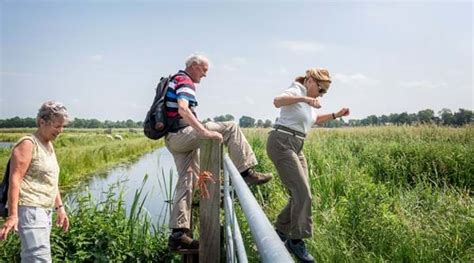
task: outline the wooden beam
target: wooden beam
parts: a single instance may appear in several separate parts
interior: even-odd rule
[[[221,238],[220,233],[221,229],[220,224],[220,177],[222,162],[222,147],[218,141],[214,140],[201,140],[200,149],[200,165],[201,173],[206,172],[211,172],[214,183],[208,180],[207,179],[205,184],[209,193],[209,198],[203,197],[201,194],[200,203],[200,233],[199,262],[216,263],[220,262]]]

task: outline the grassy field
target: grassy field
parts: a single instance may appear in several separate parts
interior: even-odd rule
[[[308,248],[319,262],[474,262],[474,208],[473,204],[474,164],[474,127],[452,128],[429,126],[416,127],[388,127],[333,129],[313,129],[303,147],[308,162],[313,198],[313,238],[307,242]],[[80,198],[81,205],[69,212],[75,230],[66,235],[53,230],[53,254],[57,260],[88,261],[109,261],[160,262],[171,259],[172,255],[166,253],[166,233],[161,231],[150,231],[154,227],[138,208],[126,215],[118,189],[111,189],[107,201],[97,204],[87,196]],[[141,134],[126,130],[116,131],[125,139],[121,140],[108,138],[101,130],[78,130],[66,132],[54,143],[61,167],[61,185],[71,187],[83,180],[91,172],[104,169],[117,163],[130,160],[159,146],[161,142],[151,142]],[[288,200],[288,196],[279,179],[277,175],[270,183],[251,189],[272,223]],[[244,129],[245,133],[259,160],[258,170],[276,172],[265,151],[268,129]],[[8,242],[0,244],[0,260],[18,261],[19,238],[10,238]],[[249,257],[249,262],[259,262],[252,238],[242,212],[237,211]],[[11,130],[7,132],[0,131],[0,141],[14,141],[30,131]],[[0,150],[0,170],[4,168],[10,150]],[[137,201],[141,193],[137,190]]]
[[[60,178],[59,183],[62,190],[75,187],[87,177],[93,173],[99,172],[119,163],[131,161],[146,153],[163,145],[163,140],[156,141],[150,140],[143,136],[140,130],[118,129],[112,130],[112,134],[105,133],[103,129],[67,129],[53,142],[60,167]],[[14,142],[23,136],[34,132],[34,129],[0,129],[0,141],[7,142]],[[0,149],[0,171],[2,178],[10,153],[11,149]]]
[[[456,128],[429,127],[385,127],[338,129],[315,129],[309,135],[304,147],[304,152],[308,162],[313,198],[313,238],[307,242],[309,249],[318,261],[325,262],[474,262],[474,208],[473,204],[474,162],[474,127]],[[277,177],[269,183],[252,190],[272,223],[289,198]],[[276,172],[265,151],[267,130],[246,130],[246,134],[260,161],[259,170]],[[252,244],[250,233],[245,230],[247,244]],[[248,245],[247,250],[254,251],[255,247]],[[257,261],[254,252],[252,261]]]

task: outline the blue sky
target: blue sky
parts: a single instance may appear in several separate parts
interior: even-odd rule
[[[73,117],[106,120],[142,120],[153,99],[155,86],[160,77],[183,69],[185,60],[192,52],[204,52],[212,62],[207,76],[197,87],[198,115],[201,119],[227,114],[274,120],[278,113],[272,103],[273,98],[289,86],[295,77],[312,67],[327,67],[333,76],[332,88],[321,100],[323,108],[319,112],[332,112],[344,106],[351,109],[351,118],[363,118],[372,114],[377,115],[406,112],[410,113],[429,108],[438,111],[445,107],[456,111],[460,108],[473,109],[473,5],[471,1],[335,1],[101,1],[13,1],[1,0],[1,63],[0,118],[23,117],[34,117],[41,103],[47,100],[57,100],[65,103]]]

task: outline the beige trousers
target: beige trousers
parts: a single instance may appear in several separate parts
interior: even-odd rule
[[[199,171],[199,144],[200,138],[194,128],[189,126],[176,133],[169,133],[165,140],[166,146],[173,156],[179,177],[177,183],[169,225],[170,228],[183,228],[190,229],[190,220],[193,190]],[[228,148],[229,155],[239,172],[242,172],[257,165],[256,157],[238,125],[233,122],[209,122],[203,125],[209,130],[216,131],[222,134],[224,143]]]
[[[309,181],[307,163],[302,150],[304,142],[305,141],[294,136],[276,131],[271,131],[268,138],[267,145],[267,151],[268,155],[274,164],[282,182],[289,192],[290,198],[288,203],[285,208],[281,211],[276,220],[275,227],[292,239],[297,239],[308,238],[312,236],[312,217],[311,210],[312,198]]]

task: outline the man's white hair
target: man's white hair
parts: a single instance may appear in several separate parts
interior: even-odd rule
[[[191,54],[187,59],[185,63],[186,67],[190,67],[191,65],[195,63],[199,65],[203,63],[207,63],[209,67],[210,62],[208,58],[204,55],[199,53],[193,53],[195,54]]]

